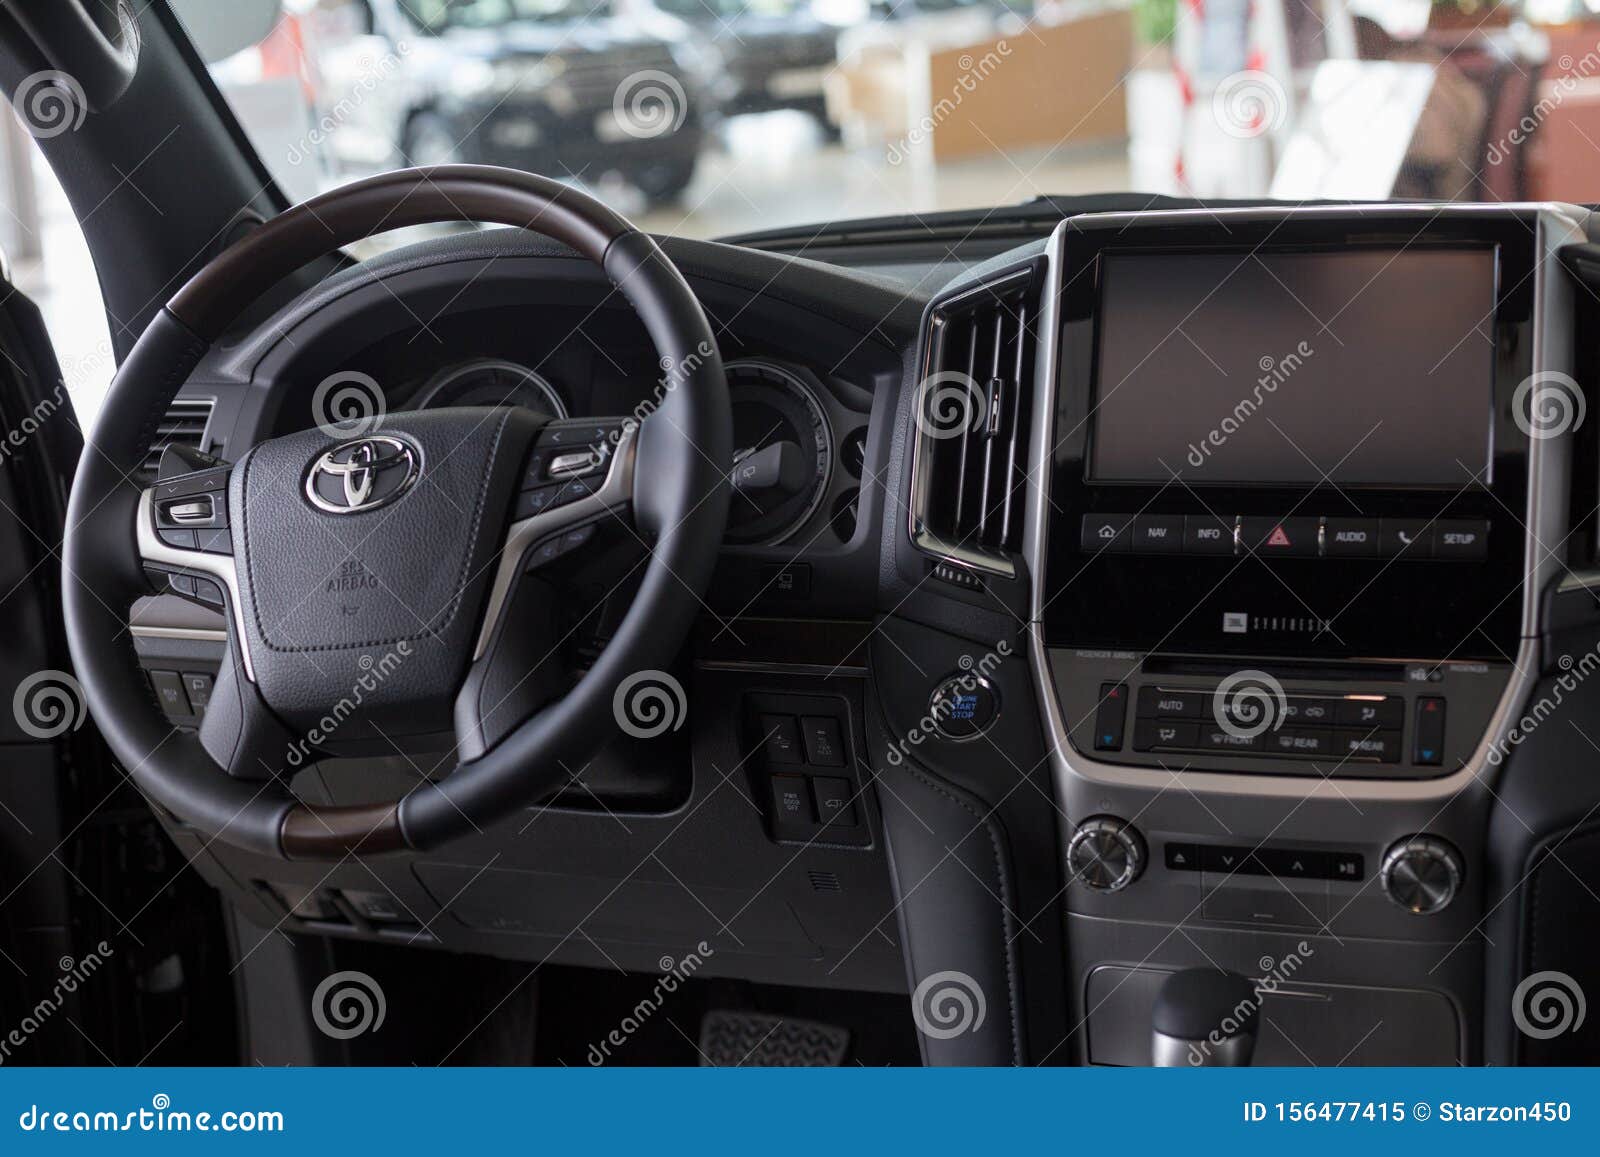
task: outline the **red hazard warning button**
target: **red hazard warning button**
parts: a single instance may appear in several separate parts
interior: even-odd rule
[[[1264,517],[1245,516],[1240,522],[1242,543],[1247,550],[1262,557],[1315,557],[1320,554],[1319,545],[1320,518],[1314,516],[1279,519]]]

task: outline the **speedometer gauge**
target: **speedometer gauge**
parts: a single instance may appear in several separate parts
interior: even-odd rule
[[[568,418],[567,409],[559,393],[547,379],[535,371],[508,360],[481,359],[451,366],[436,375],[419,390],[416,409],[433,409],[463,406],[517,405],[542,412],[558,418]]]
[[[832,466],[831,429],[816,393],[797,373],[773,363],[761,361],[736,361],[726,367],[732,411],[735,453],[731,479],[733,486],[726,541],[742,545],[771,545],[783,541],[807,522],[816,511],[826,491]]]

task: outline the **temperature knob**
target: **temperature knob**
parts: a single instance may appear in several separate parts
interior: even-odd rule
[[[1459,854],[1447,841],[1430,835],[1416,835],[1393,844],[1384,856],[1380,872],[1381,884],[1389,898],[1406,910],[1419,915],[1426,915],[1440,911],[1450,904],[1459,890],[1463,876],[1463,866]]]
[[[1067,848],[1067,860],[1072,879],[1096,891],[1111,893],[1127,887],[1142,873],[1146,858],[1144,842],[1135,828],[1124,820],[1109,815],[1087,818],[1075,829]]]

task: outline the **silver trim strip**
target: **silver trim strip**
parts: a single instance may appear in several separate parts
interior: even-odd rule
[[[1532,373],[1571,370],[1568,302],[1572,293],[1555,255],[1560,246],[1586,239],[1582,223],[1590,214],[1576,205],[1542,204],[1481,206],[1397,205],[1256,209],[1181,210],[1089,215],[1060,222],[1048,242],[1046,290],[1040,315],[1041,354],[1036,363],[1035,406],[1023,551],[1033,569],[1028,646],[1036,688],[1051,737],[1051,758],[1058,796],[1065,807],[1073,781],[1162,791],[1173,783],[1170,771],[1095,761],[1072,748],[1056,691],[1043,632],[1051,454],[1060,360],[1059,297],[1064,278],[1063,239],[1067,231],[1088,219],[1131,228],[1150,221],[1274,221],[1289,217],[1325,220],[1369,215],[1437,217],[1503,215],[1520,210],[1537,213]],[[1537,679],[1539,596],[1562,564],[1542,543],[1560,541],[1566,519],[1570,442],[1565,437],[1531,440],[1527,509],[1521,643],[1513,672],[1481,743],[1461,771],[1428,780],[1323,779],[1254,773],[1247,775],[1192,770],[1183,772],[1185,789],[1234,795],[1409,802],[1442,800],[1460,793],[1493,771],[1487,756],[1504,738]],[[1063,840],[1071,833],[1063,813]]]
[[[136,519],[136,540],[141,558],[151,562],[176,567],[206,575],[222,583],[226,589],[230,612],[234,624],[233,637],[246,677],[252,682],[256,681],[245,630],[234,557],[230,555],[221,555],[171,547],[157,537],[154,521],[154,490],[146,489],[141,494]]]
[[[129,629],[135,637],[227,643],[228,631],[204,628],[191,628],[134,625]]]
[[[512,524],[506,534],[484,614],[483,623],[472,656],[474,662],[482,658],[491,642],[527,550],[540,540],[557,531],[626,505],[632,501],[637,434],[637,425],[629,423],[622,427],[605,481],[595,493],[571,503],[557,507]]]

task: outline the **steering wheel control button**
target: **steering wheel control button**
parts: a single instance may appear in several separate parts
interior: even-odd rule
[[[556,495],[560,487],[556,486],[548,486],[523,492],[518,495],[512,518],[517,521],[532,517],[554,507],[556,503]]]
[[[836,777],[815,777],[812,781],[817,814],[823,824],[835,824],[842,827],[854,827],[858,823],[854,801],[854,786],[850,780]]]
[[[1463,877],[1463,862],[1454,847],[1439,837],[1419,834],[1397,842],[1386,851],[1380,870],[1380,882],[1385,892],[1393,902],[1413,914],[1428,915],[1442,910],[1449,905],[1459,891]]]
[[[190,716],[194,713],[182,680],[177,672],[162,670],[151,670],[149,674],[151,685],[163,710],[170,716]]]
[[[1109,893],[1120,891],[1135,881],[1143,871],[1146,859],[1144,841],[1137,831],[1125,821],[1111,816],[1095,816],[1082,822],[1069,840],[1066,856],[1071,879],[1095,891]]]
[[[1096,711],[1094,745],[1096,750],[1120,750],[1123,745],[1128,689],[1126,684],[1101,684],[1100,697]]]
[[[845,763],[839,723],[836,718],[821,716],[806,716],[801,719],[801,736],[807,764],[815,766],[832,767],[843,767]]]
[[[184,529],[161,529],[157,532],[160,540],[165,544],[176,549],[197,550],[196,531]]]
[[[1435,766],[1442,764],[1445,733],[1446,700],[1436,697],[1422,697],[1415,702],[1415,714],[1413,762],[1420,765]]]
[[[189,702],[196,714],[201,714],[209,704],[214,685],[214,679],[211,674],[200,672],[183,672],[181,678]]]
[[[794,717],[768,714],[759,717],[759,725],[763,739],[763,750],[769,762],[775,764],[801,764],[802,756],[798,728]]]
[[[233,551],[230,531],[225,528],[220,529],[196,531],[196,543],[199,550],[206,553],[231,555]]]
[[[991,685],[980,676],[968,672],[949,676],[936,687],[929,700],[929,715],[938,731],[948,738],[960,740],[971,738],[983,732],[992,724],[998,713],[998,699]]]

